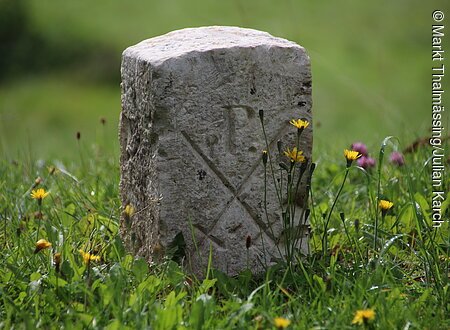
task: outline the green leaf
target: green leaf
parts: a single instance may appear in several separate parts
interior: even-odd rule
[[[441,213],[443,216],[450,205],[450,191],[447,195],[447,196],[444,202],[442,202],[441,209]]]
[[[414,195],[415,200],[417,204],[420,207],[421,213],[425,219],[428,225],[432,225],[432,221],[431,220],[429,210],[430,212],[430,207],[428,202],[423,195],[418,192],[417,191]]]
[[[90,325],[94,317],[92,315],[85,313],[77,313],[78,318],[82,321],[85,326],[86,326]]]
[[[103,329],[108,330],[117,330],[124,329],[124,327],[120,320],[116,319],[114,320],[113,320]]]
[[[203,281],[198,290],[199,294],[203,294],[208,292],[208,290],[214,286],[217,281],[217,279],[213,278],[215,279],[207,279],[203,280]]]
[[[26,298],[27,294],[27,293],[23,291],[21,292],[20,292],[18,296],[14,301],[14,303],[18,306],[22,305],[24,299]]]
[[[30,281],[36,281],[40,279],[41,278],[41,274],[37,272],[35,272],[31,274],[30,277]]]
[[[139,284],[136,290],[136,292],[139,296],[144,295],[145,291],[147,291],[151,294],[153,294],[158,291],[159,287],[162,283],[161,279],[155,276],[152,275],[147,277],[144,281]]]
[[[171,291],[167,296],[164,305],[164,309],[160,310],[157,310],[157,314],[156,316],[157,322],[155,328],[158,329],[176,329],[179,324],[180,326],[182,319],[182,311],[181,300],[185,297],[187,293],[183,291],[176,295],[175,291]]]
[[[406,232],[409,233],[415,228],[415,220],[416,220],[413,206],[409,204],[407,204],[401,209],[397,218],[397,222],[402,225],[405,229]]]
[[[386,254],[394,243],[399,239],[403,237],[404,235],[405,234],[400,234],[393,237],[386,242],[382,248],[381,252],[380,253],[380,258],[383,258],[384,254]]]
[[[61,216],[62,225],[65,227],[70,228],[70,227],[76,220],[74,216],[76,212],[76,207],[72,202],[65,207]]]
[[[136,258],[133,263],[132,268],[131,270],[134,275],[135,276],[137,281],[140,282],[147,276],[148,276],[148,270],[149,272],[148,264],[146,260],[142,258]]]
[[[321,291],[324,292],[326,291],[326,285],[322,278],[315,274],[313,276],[313,280],[318,284]]]
[[[66,278],[74,280],[77,280],[75,279],[74,278],[74,271],[71,266],[70,261],[66,260],[64,260],[61,265],[61,272],[64,276]]]
[[[193,305],[191,311],[190,317],[189,320],[190,326],[192,329],[196,329],[198,330],[202,329],[205,319],[205,309],[204,304],[202,300],[197,300]]]
[[[130,327],[123,324],[120,320],[116,319],[114,320],[113,320],[103,329],[108,330],[129,330],[134,329]]]
[[[67,285],[69,283],[63,279],[64,278],[58,277],[57,277],[54,275],[51,276],[49,276],[48,279],[49,283],[53,285],[55,287],[63,287]]]
[[[76,210],[75,204],[71,203],[69,204],[64,208],[63,212],[64,212],[69,215],[74,215]]]

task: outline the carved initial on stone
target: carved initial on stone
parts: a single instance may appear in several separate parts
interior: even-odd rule
[[[236,151],[236,130],[243,127],[248,124],[249,120],[255,115],[254,109],[249,106],[241,105],[232,105],[230,106],[224,106],[224,116],[227,127],[227,132],[225,144],[226,144],[226,150],[231,154],[235,155]]]

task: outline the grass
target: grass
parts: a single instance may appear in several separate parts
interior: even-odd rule
[[[74,80],[64,79],[59,75],[48,75],[44,77],[36,77],[12,83],[0,89],[0,138],[0,152],[9,157],[20,157],[23,151],[31,152],[37,157],[48,157],[52,158],[71,157],[76,151],[75,134],[80,131],[83,140],[101,142],[109,151],[118,150],[117,128],[118,124],[118,113],[120,109],[120,95],[118,87],[114,89],[107,86],[90,85]],[[103,117],[107,121],[105,126],[98,125]]]
[[[430,128],[429,107],[431,11],[436,8],[447,9],[449,4],[445,0],[423,1],[395,1],[363,2],[356,0],[346,0],[338,5],[327,2],[283,1],[276,4],[268,0],[234,1],[175,0],[167,1],[111,0],[106,3],[83,0],[62,3],[54,0],[24,1],[30,30],[39,37],[39,47],[31,48],[23,62],[16,64],[23,70],[0,84],[0,117],[3,128],[1,136],[3,152],[13,155],[23,149],[25,132],[29,131],[30,138],[38,131],[42,134],[39,153],[44,156],[70,155],[71,148],[61,148],[61,144],[71,144],[73,132],[83,129],[83,135],[90,134],[99,117],[108,117],[112,127],[117,120],[120,109],[120,91],[119,86],[120,54],[125,48],[142,40],[184,27],[208,25],[236,25],[260,29],[297,42],[306,47],[311,57],[313,78],[314,119],[316,150],[327,148],[330,140],[341,143],[354,140],[379,141],[385,136],[403,132],[405,141],[423,135]],[[107,138],[116,140],[112,132]],[[40,53],[42,58],[34,59]]]
[[[375,319],[367,323],[367,328],[394,329],[446,329],[450,328],[449,311],[449,239],[448,222],[439,229],[431,229],[430,208],[431,189],[429,157],[432,149],[424,147],[406,156],[406,165],[398,168],[385,160],[396,141],[391,138],[383,149],[387,155],[379,168],[366,172],[352,165],[346,183],[331,215],[327,232],[328,244],[325,252],[321,244],[325,219],[345,174],[345,159],[323,155],[328,161],[318,164],[312,184],[311,220],[312,224],[311,255],[301,260],[290,271],[281,263],[272,267],[264,274],[256,276],[246,271],[232,278],[213,270],[205,280],[199,280],[187,274],[174,262],[168,259],[160,263],[149,265],[143,260],[129,255],[124,249],[118,234],[118,219],[122,209],[118,199],[118,158],[107,153],[101,144],[91,148],[81,144],[68,163],[60,163],[28,157],[12,161],[2,159],[0,165],[1,206],[0,213],[0,240],[3,248],[0,253],[0,328],[75,328],[135,329],[139,328],[174,329],[273,329],[276,316],[291,320],[290,329],[345,329],[358,327],[352,323],[356,310],[375,309]],[[394,208],[382,218],[376,207],[378,178],[381,186],[380,197],[394,201]],[[29,196],[31,191],[40,187],[50,192],[41,205]],[[33,254],[37,238],[43,238],[53,243],[51,247]],[[91,253],[101,259],[85,263],[79,250]],[[378,238],[374,241],[374,218],[380,220]],[[448,218],[450,198],[448,195],[442,212]],[[62,253],[57,270],[54,253]],[[450,182],[447,174],[444,183]]]
[[[290,329],[338,329],[357,328],[352,323],[356,311],[374,308],[376,316],[365,328],[394,329],[449,329],[449,221],[440,229],[431,229],[430,146],[406,155],[406,167],[395,167],[386,160],[391,150],[401,150],[415,138],[427,135],[430,124],[430,39],[433,9],[449,10],[447,0],[366,2],[347,0],[336,5],[329,2],[285,1],[275,4],[270,0],[194,1],[87,1],[24,0],[29,27],[40,46],[21,55],[25,60],[14,63],[17,73],[0,82],[0,241],[3,247],[0,252],[0,329],[44,328],[167,329],[269,329],[275,327],[275,317],[291,320]],[[314,111],[314,160],[317,164],[311,190],[311,254],[289,269],[281,262],[257,277],[246,271],[232,278],[213,270],[205,280],[194,279],[170,259],[150,265],[126,252],[118,236],[119,216],[123,209],[118,200],[118,158],[117,125],[120,108],[119,68],[121,50],[144,39],[184,27],[203,25],[236,25],[260,29],[297,42],[306,47],[312,60]],[[374,169],[366,172],[354,166],[346,173],[342,150],[356,140],[367,142],[371,156],[380,161]],[[31,191],[41,186],[50,192],[40,205],[30,197]],[[394,208],[383,217],[377,207],[380,198],[393,201]],[[51,242],[53,247],[34,253],[36,240],[43,238]],[[380,151],[381,140],[387,135],[399,135],[402,146],[391,138]],[[79,250],[101,257],[86,264]],[[445,220],[449,218],[449,194],[441,209]],[[56,268],[54,253],[61,253],[60,264]],[[338,199],[336,195],[346,175],[345,183]],[[449,178],[446,172],[443,185],[449,187]]]

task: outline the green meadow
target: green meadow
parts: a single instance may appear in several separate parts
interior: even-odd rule
[[[445,222],[438,228],[433,227],[432,147],[428,143],[431,125],[431,31],[433,10],[440,9],[450,17],[449,3],[444,0],[427,1],[411,0],[369,2],[346,0],[340,2],[293,0],[229,0],[106,1],[0,0],[0,243],[0,329],[406,329],[450,329],[449,236],[450,195],[448,170],[442,174],[443,199],[438,208]],[[291,260],[282,260],[256,276],[247,270],[232,278],[210,267],[205,279],[196,278],[182,269],[170,256],[151,264],[126,252],[118,234],[120,217],[132,212],[119,202],[119,163],[118,122],[120,110],[120,63],[122,50],[142,40],[181,28],[207,25],[232,25],[260,29],[303,45],[311,57],[313,81],[313,123],[308,128],[314,131],[313,170],[309,200],[311,230],[310,255],[291,254]],[[356,160],[348,162],[343,153],[355,141],[364,141],[375,164],[361,167]],[[443,139],[444,163],[448,169],[448,140]],[[390,161],[394,150],[403,153],[402,161]],[[450,52],[447,34],[442,46]],[[448,115],[443,117],[443,126],[449,127]],[[445,77],[444,88],[450,85]]]
[[[80,131],[87,142],[97,139],[99,117],[107,118],[107,139],[111,141],[111,150],[117,150],[117,125],[120,108],[120,55],[125,48],[142,40],[180,28],[209,25],[234,25],[259,29],[299,43],[307,49],[312,61],[315,138],[315,157],[320,157],[330,140],[347,145],[357,139],[376,147],[386,135],[399,135],[406,144],[412,139],[426,134],[431,125],[429,109],[430,102],[431,38],[432,10],[449,8],[447,1],[400,1],[366,2],[346,0],[338,4],[328,1],[315,2],[301,1],[206,1],[202,0],[182,1],[93,1],[81,0],[62,3],[50,0],[34,1],[3,1],[1,33],[14,40],[5,46],[6,55],[1,62],[0,105],[1,151],[12,157],[31,149],[38,155],[55,157],[70,156],[73,148],[75,132]],[[7,11],[12,3],[18,3],[15,16]],[[327,150],[336,156],[339,151]]]

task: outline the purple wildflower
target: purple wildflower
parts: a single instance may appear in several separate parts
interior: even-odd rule
[[[357,161],[357,165],[365,169],[368,169],[374,167],[376,163],[374,159],[368,156],[361,156]]]
[[[390,162],[395,165],[399,166],[403,166],[405,162],[404,158],[402,154],[402,153],[395,151],[391,153],[390,158]]]
[[[358,152],[364,156],[368,156],[368,152],[367,147],[364,143],[360,142],[356,142],[351,145],[351,149]]]

